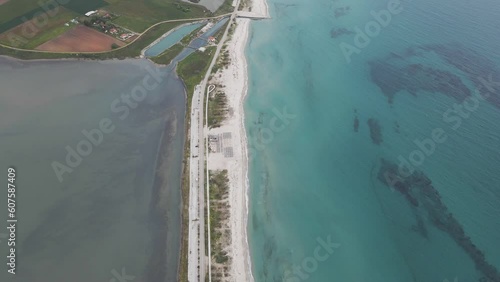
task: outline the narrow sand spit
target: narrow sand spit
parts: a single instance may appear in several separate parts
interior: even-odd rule
[[[237,26],[232,38],[228,43],[230,62],[228,68],[221,70],[212,79],[211,83],[223,86],[215,91],[220,90],[226,94],[230,114],[220,127],[211,129],[208,134],[215,135],[231,133],[230,139],[224,139],[224,147],[233,147],[233,157],[224,157],[224,153],[210,153],[208,165],[210,170],[218,170],[227,169],[229,181],[229,197],[230,209],[229,224],[231,231],[231,242],[227,251],[231,258],[230,272],[231,276],[230,281],[253,281],[250,264],[250,257],[247,236],[248,199],[247,160],[246,152],[247,148],[246,136],[244,124],[243,107],[244,98],[247,92],[247,68],[245,54],[245,49],[248,36],[250,19],[236,19]]]
[[[237,26],[225,49],[228,50],[230,62],[229,66],[218,71],[211,80],[210,84],[222,85],[218,90],[223,91],[227,97],[229,112],[228,116],[219,128],[209,129],[209,135],[220,135],[230,133],[231,138],[223,139],[224,147],[232,147],[233,157],[225,157],[223,153],[209,153],[208,166],[210,170],[218,170],[227,169],[229,181],[229,201],[230,205],[229,226],[231,230],[231,241],[227,249],[228,254],[231,258],[230,273],[229,281],[244,281],[253,282],[251,262],[247,234],[248,210],[248,195],[249,191],[248,172],[247,144],[243,104],[248,88],[247,64],[245,54],[251,19],[236,19]],[[252,12],[269,17],[268,6],[266,0],[252,0]]]

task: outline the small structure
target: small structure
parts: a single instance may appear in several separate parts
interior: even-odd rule
[[[117,34],[118,32],[119,31],[115,28],[112,28],[109,30],[110,34]]]
[[[208,37],[208,42],[211,43],[215,43],[216,42],[216,38],[212,36]]]
[[[201,29],[199,33],[204,33],[214,26],[214,23],[210,22],[208,23]]]
[[[201,52],[205,52],[206,50],[206,48],[205,47],[201,47],[197,50]]]
[[[89,17],[97,13],[97,10],[93,11],[90,11],[86,13],[85,12],[85,16]]]

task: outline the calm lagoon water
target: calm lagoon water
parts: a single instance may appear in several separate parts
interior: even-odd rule
[[[208,38],[215,35],[224,25],[228,21],[227,17],[220,20],[215,24],[210,29],[200,36],[192,40],[186,48],[185,48],[175,57],[170,65],[170,69],[185,58],[195,51],[202,47],[206,46],[208,43]],[[180,29],[171,34],[157,44],[153,46],[149,49],[144,52],[147,57],[152,57],[160,54],[180,40],[202,24],[192,24],[194,25],[187,26]],[[187,28],[188,26],[191,31],[187,32],[184,30],[180,33],[185,34],[181,37],[179,39],[177,34],[174,36],[174,33],[176,33],[182,29]],[[178,39],[172,39],[171,36],[173,36]],[[194,28],[191,27],[196,25],[196,27]],[[174,43],[173,40],[177,40]]]
[[[8,167],[15,167],[18,174],[18,257],[21,262],[14,278],[5,272],[0,273],[1,281],[101,281],[120,281],[125,274],[128,280],[149,282],[176,281],[179,266],[181,218],[181,197],[180,188],[184,142],[185,88],[175,72],[175,65],[197,49],[207,44],[207,38],[217,32],[228,19],[224,19],[183,50],[168,66],[159,68],[147,60],[102,61],[41,61],[27,62],[0,57],[0,128],[1,166],[5,171],[5,182]],[[4,200],[0,204],[0,217],[6,218],[7,204]],[[0,242],[0,250],[7,252],[7,245]],[[182,30],[184,36],[191,31]],[[189,26],[192,31],[197,27]]]
[[[253,23],[247,54],[249,61],[249,94],[245,106],[250,155],[250,193],[249,236],[255,281],[315,281],[431,282],[456,281],[499,281],[500,259],[500,130],[500,87],[489,90],[478,77],[500,81],[500,40],[498,34],[500,7],[497,1],[401,1],[402,12],[392,16],[389,23],[347,62],[339,46],[343,42],[355,46],[355,27],[363,28],[374,18],[370,13],[386,9],[389,1],[341,1],[268,0],[273,19]],[[411,164],[415,173],[410,177],[400,177],[399,184],[391,187],[382,176],[401,161],[400,157]],[[443,131],[447,140],[428,147],[429,155],[416,145],[431,137],[434,128]],[[321,240],[339,244],[326,258],[314,256],[318,246],[323,256]],[[476,104],[468,100],[477,86],[491,97]],[[465,101],[469,110],[463,116],[452,110]],[[272,125],[276,116],[284,127]]]
[[[135,277],[135,281],[174,281],[177,275],[180,241],[180,183],[184,138],[185,94],[182,82],[167,68],[157,68],[146,60],[107,61],[103,62],[81,61],[45,61],[29,62],[0,58],[0,138],[2,178],[6,183],[7,167],[14,166],[17,171],[17,245],[18,264],[16,277],[1,271],[0,281],[75,281],[115,281],[124,273]],[[67,146],[76,151],[79,143],[87,139],[82,132],[97,129],[104,119],[112,129],[110,133],[96,134],[91,152],[82,144],[80,148],[81,162],[74,160],[72,171],[63,173],[61,183],[52,166],[55,161],[67,166]],[[0,217],[6,219],[6,201],[0,201]],[[146,78],[149,90],[142,92],[137,87],[143,85]],[[0,249],[3,254],[7,254],[7,245],[2,241]],[[2,265],[6,266],[6,256],[1,256]],[[139,99],[128,99],[133,92]]]
[[[161,53],[180,41],[183,38],[202,25],[202,23],[197,23],[195,24],[187,25],[180,28],[174,31],[161,40],[150,48],[145,52],[145,56],[149,57],[153,57],[161,54]]]

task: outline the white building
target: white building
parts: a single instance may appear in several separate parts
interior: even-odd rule
[[[89,17],[97,13],[97,9],[96,11],[90,11],[86,13],[85,12],[85,16]]]

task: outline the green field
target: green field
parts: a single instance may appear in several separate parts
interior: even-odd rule
[[[201,52],[197,51],[191,54],[179,63],[177,67],[177,72],[179,76],[184,82],[186,89],[188,93],[188,97],[191,97],[195,86],[201,82],[208,69],[211,60],[217,47],[213,46],[207,48],[205,52]]]
[[[73,27],[72,23],[68,28],[64,24],[73,18],[82,17],[88,11],[101,8],[117,16],[111,21],[115,24],[139,33],[143,32],[156,23],[170,20],[187,19],[209,17],[219,14],[229,12],[231,0],[226,0],[219,10],[213,13],[199,5],[191,4],[177,0],[63,0],[12,0],[0,6],[0,43],[9,46],[25,49],[32,49],[62,34]],[[8,48],[0,48],[0,54],[9,55],[20,58],[28,59],[43,58],[65,58],[70,57],[100,59],[134,57],[138,55],[140,50],[145,47],[144,42],[152,42],[172,26],[176,26],[181,23],[173,23],[169,24],[163,24],[150,30],[135,43],[122,49],[107,53],[89,54],[51,54],[8,50]],[[40,19],[35,36],[23,36],[24,23],[34,19]],[[12,35],[20,36],[22,41],[13,43]],[[161,59],[164,63],[174,53],[168,53]],[[65,2],[64,7],[58,6],[57,1]]]
[[[64,25],[79,14],[61,7],[59,12],[52,17],[43,28],[38,28],[33,24],[28,26],[36,28],[37,33],[29,34],[25,34],[23,31],[23,24],[0,35],[0,43],[11,46],[27,49],[33,49],[42,44],[62,34],[75,26],[75,25],[66,26]]]
[[[108,4],[102,0],[78,0],[62,1],[68,4],[60,5],[54,0],[28,0],[12,0],[0,6],[0,34],[19,25],[34,18],[39,18],[40,26],[48,25],[53,18],[59,14],[61,6],[78,14],[83,14],[91,10],[95,10]],[[39,6],[39,2],[43,4]]]
[[[60,1],[68,3],[60,5],[54,0],[42,0],[42,5],[38,5],[40,0],[12,0],[0,6],[0,33],[4,32],[26,21],[38,16],[42,19],[47,16],[49,21],[53,14],[57,14],[57,7],[62,6],[81,15],[89,11],[103,8],[120,16],[116,23],[137,32],[141,32],[150,26],[161,21],[176,19],[180,19],[202,17],[212,14],[202,6],[187,3],[176,0],[110,0],[106,1],[100,0],[80,0]]]
[[[109,11],[120,16],[114,22],[119,25],[130,29],[136,32],[142,32],[155,23],[168,20],[178,19],[195,18],[211,16],[211,13],[203,7],[198,5],[194,5],[176,0],[113,0],[113,4],[106,8]]]
[[[63,5],[66,8],[74,11],[81,14],[85,14],[86,12],[98,9],[108,5],[108,3],[102,0],[69,0],[68,3]]]

